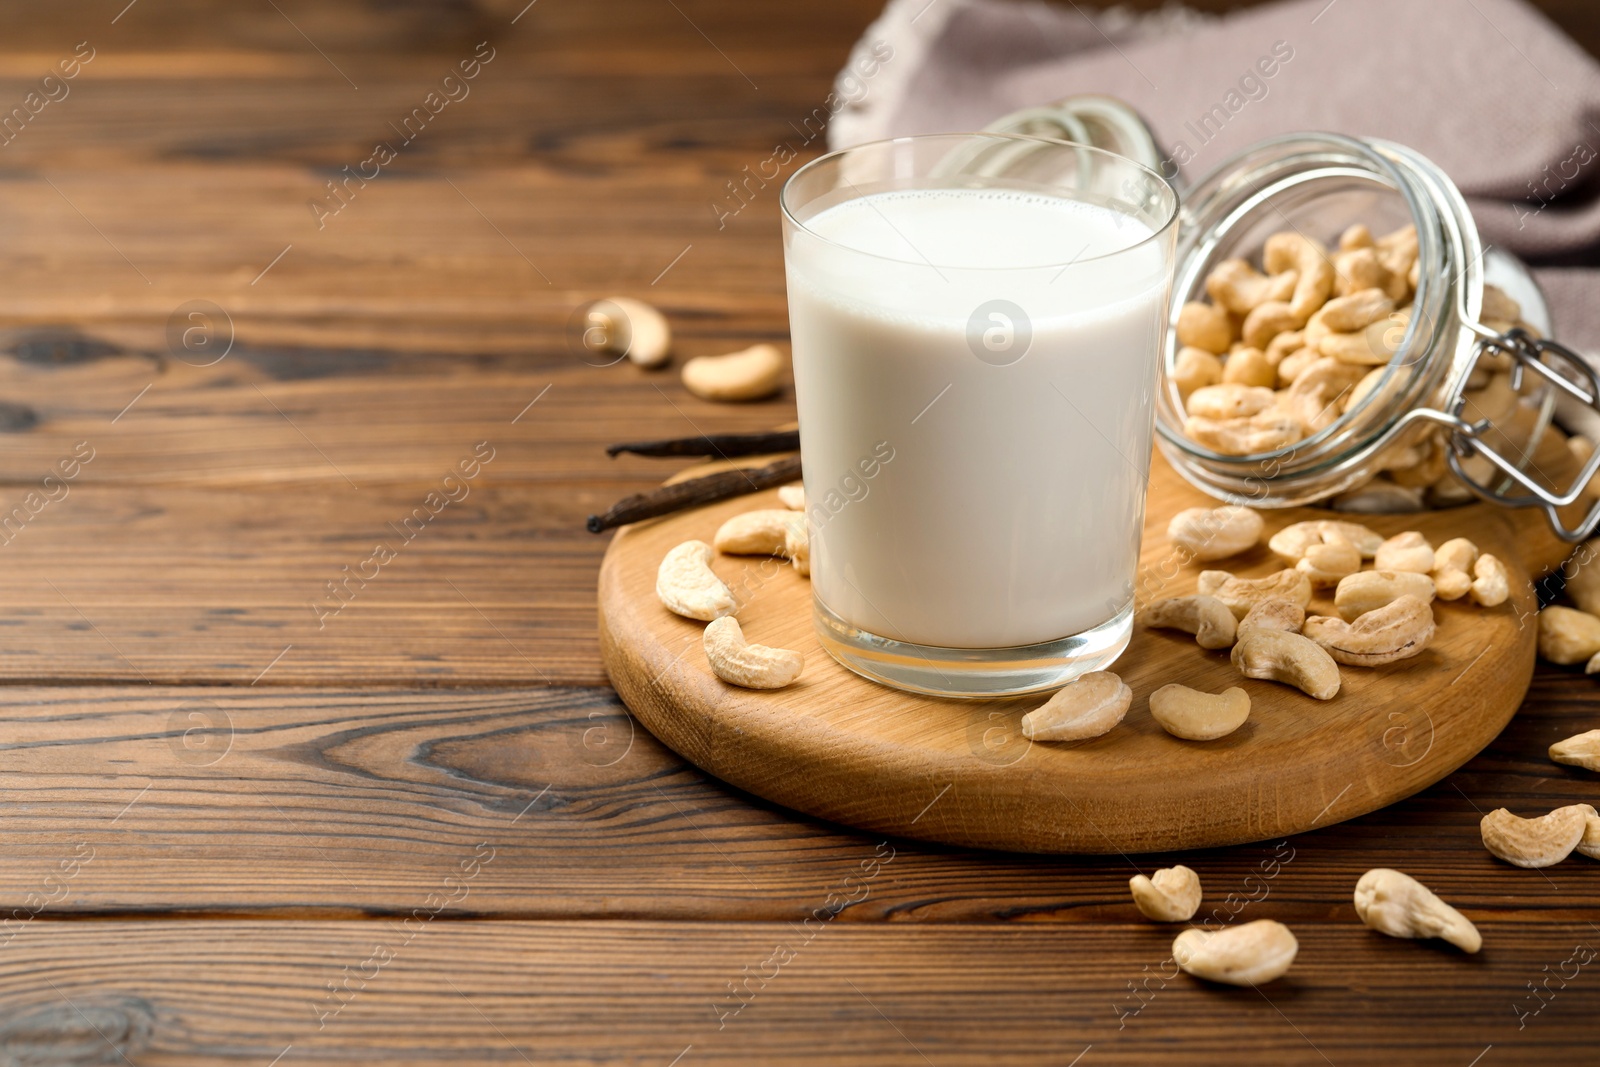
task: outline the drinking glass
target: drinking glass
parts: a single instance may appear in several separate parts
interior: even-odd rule
[[[1151,448],[1153,408],[1175,249],[1177,198],[1158,174],[1128,159],[1086,146],[1014,135],[964,134],[910,137],[861,145],[822,157],[795,172],[782,193],[786,269],[810,542],[816,626],[824,648],[849,669],[893,687],[942,696],[1000,696],[1052,688],[1112,662],[1128,643]]]

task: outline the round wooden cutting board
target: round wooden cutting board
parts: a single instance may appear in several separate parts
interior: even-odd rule
[[[1224,652],[1204,652],[1187,634],[1136,627],[1132,642],[1115,667],[1136,694],[1124,722],[1104,737],[1074,743],[1031,743],[1020,735],[1019,720],[1044,697],[981,701],[940,700],[886,689],[848,672],[823,652],[813,631],[809,582],[778,561],[720,555],[712,566],[743,601],[738,616],[749,641],[802,651],[807,664],[797,683],[777,691],[738,690],[713,677],[701,647],[702,624],[670,614],[653,594],[657,568],[667,550],[688,538],[710,541],[721,521],[744,510],[781,506],[773,490],[634,525],[619,532],[606,555],[599,581],[600,630],[606,669],[623,699],[653,735],[704,770],[756,795],[803,812],[858,828],[967,846],[1034,852],[1129,853],[1263,841],[1352,818],[1415,793],[1465,763],[1501,731],[1523,699],[1534,665],[1536,606],[1528,576],[1554,566],[1566,553],[1535,512],[1510,512],[1485,503],[1415,515],[1369,516],[1362,521],[1386,535],[1416,528],[1435,544],[1462,535],[1508,562],[1514,593],[1507,605],[1485,610],[1467,602],[1437,603],[1438,637],[1420,656],[1380,669],[1343,667],[1343,688],[1334,700],[1320,703],[1283,684],[1241,679]],[[1165,532],[1170,516],[1184,507],[1215,504],[1157,459],[1153,465],[1138,600],[1193,593],[1200,565],[1180,565]],[[1253,700],[1249,722],[1225,739],[1198,744],[1169,736],[1150,717],[1147,695],[1170,681],[1213,692],[1241,684]],[[1263,543],[1248,554],[1213,565],[1256,577],[1280,567]],[[1332,513],[1295,509],[1265,512],[1268,535],[1293,521]],[[1332,614],[1331,599],[1321,595],[1312,608]]]

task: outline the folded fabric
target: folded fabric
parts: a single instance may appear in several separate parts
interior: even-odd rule
[[[1014,110],[1085,92],[1119,96],[1140,113],[1173,163],[1190,181],[1263,137],[1296,131],[1321,130],[1393,140],[1415,148],[1442,166],[1467,196],[1484,239],[1539,265],[1561,341],[1600,354],[1600,271],[1558,265],[1600,263],[1600,66],[1539,13],[1517,0],[1291,0],[1215,18],[1173,7],[1151,15],[993,0],[892,0],[857,48],[886,40],[895,53],[852,106],[839,114],[829,132],[834,148],[899,135],[977,129]]]

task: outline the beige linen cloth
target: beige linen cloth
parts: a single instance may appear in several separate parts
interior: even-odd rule
[[[842,73],[839,95],[851,101],[829,128],[833,148],[908,134],[975,130],[1018,108],[1049,103],[1074,93],[1102,93],[1120,97],[1141,114],[1162,148],[1191,181],[1253,142],[1282,133],[1318,129],[1409,144],[1441,165],[1468,198],[1486,243],[1508,249],[1531,263],[1550,301],[1558,340],[1600,357],[1600,278],[1600,256],[1600,65],[1531,7],[1515,0],[1291,0],[1215,18],[1171,6],[1150,16],[1025,0],[892,0],[856,48],[887,42],[895,52],[867,84]]]

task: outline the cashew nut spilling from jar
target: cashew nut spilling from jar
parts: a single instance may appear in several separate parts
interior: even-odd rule
[[[1434,570],[1435,556],[1433,547],[1421,533],[1416,531],[1407,531],[1385,540],[1375,554],[1374,567],[1379,570],[1400,571],[1428,574]]]
[[[803,486],[798,483],[779,487],[778,492],[779,499],[786,509],[797,511],[804,511],[806,507],[805,492]]]
[[[1278,682],[1295,687],[1317,700],[1331,700],[1339,691],[1341,680],[1337,664],[1323,648],[1303,635],[1270,630],[1252,630],[1238,639],[1231,653],[1231,662],[1245,677]]]
[[[1335,608],[1346,621],[1352,621],[1369,612],[1385,606],[1403,596],[1411,595],[1426,604],[1433,602],[1435,594],[1434,581],[1430,576],[1408,572],[1379,570],[1353,574],[1339,581],[1335,594]]]
[[[1260,579],[1240,578],[1226,571],[1201,571],[1197,581],[1199,595],[1215,597],[1223,602],[1237,619],[1241,619],[1257,604],[1267,599],[1279,599],[1286,600],[1303,608],[1310,603],[1312,593],[1311,582],[1305,574],[1292,569],[1285,569]]]
[[[703,649],[714,674],[723,681],[740,687],[756,689],[775,689],[787,686],[799,677],[804,665],[803,655],[795,651],[747,643],[737,620],[730,615],[712,621],[705,629],[703,635]]]
[[[1181,400],[1186,401],[1198,389],[1223,382],[1223,365],[1216,355],[1206,350],[1189,346],[1180,349],[1174,361],[1173,369],[1169,377],[1178,390]]]
[[[1385,605],[1363,614],[1352,623],[1339,618],[1316,616],[1306,620],[1302,634],[1322,648],[1338,663],[1354,666],[1379,666],[1415,656],[1427,647],[1436,630],[1433,612],[1429,605],[1415,596],[1403,595]]]
[[[1311,520],[1292,524],[1273,535],[1268,544],[1271,551],[1290,562],[1298,562],[1312,545],[1343,541],[1353,545],[1364,559],[1372,558],[1384,541],[1382,535],[1359,523],[1336,520]]]
[[[1191,416],[1184,421],[1184,434],[1197,444],[1223,455],[1252,455],[1279,450],[1300,440],[1305,436],[1304,427],[1292,415],[1264,412],[1250,417],[1217,420]]]
[[[1279,978],[1290,969],[1298,950],[1297,940],[1287,926],[1273,920],[1262,919],[1214,931],[1192,928],[1179,934],[1172,944],[1173,959],[1182,970],[1196,977],[1216,982],[1241,986],[1256,986]]]
[[[1234,642],[1237,623],[1234,615],[1222,601],[1212,596],[1198,595],[1187,597],[1170,598],[1154,602],[1144,610],[1145,625],[1156,628],[1176,629],[1194,635],[1200,647],[1213,650],[1231,647]]]
[[[1260,305],[1269,301],[1286,301],[1292,294],[1298,279],[1298,271],[1291,270],[1274,276],[1259,273],[1248,261],[1241,259],[1230,259],[1218,264],[1206,278],[1206,291],[1217,305],[1239,315],[1246,315]]]
[[[1452,601],[1457,599],[1471,591],[1473,579],[1472,573],[1479,551],[1473,542],[1464,538],[1454,538],[1444,543],[1436,550],[1433,572],[1437,592],[1440,599]]]
[[[1186,303],[1181,307],[1176,327],[1176,337],[1180,346],[1195,347],[1217,355],[1225,354],[1235,338],[1235,326],[1224,309],[1196,301]]]
[[[1197,912],[1202,900],[1202,887],[1197,873],[1186,866],[1158,869],[1152,877],[1138,874],[1130,879],[1130,889],[1137,908],[1145,917],[1158,922],[1182,922],[1190,920]]]
[[[1550,746],[1548,753],[1552,761],[1593,771],[1600,771],[1600,729],[1595,729],[1560,741]]]
[[[592,349],[625,356],[640,367],[657,367],[666,362],[670,354],[671,334],[666,319],[657,309],[641,301],[624,297],[612,297],[597,301],[586,310],[584,344]]]
[[[1219,694],[1209,694],[1175,683],[1158,688],[1149,698],[1149,706],[1152,716],[1166,732],[1181,739],[1197,741],[1214,740],[1231,734],[1245,723],[1250,713],[1250,698],[1242,688],[1231,687]]]
[[[1531,819],[1519,818],[1504,808],[1497,809],[1482,817],[1480,828],[1483,842],[1488,851],[1499,859],[1523,868],[1543,868],[1559,863],[1571,854],[1585,835],[1589,818],[1596,810],[1586,803],[1558,808],[1546,815]]]
[[[1292,269],[1298,271],[1297,283],[1289,301],[1289,306],[1301,325],[1327,301],[1333,289],[1335,277],[1332,264],[1320,243],[1297,232],[1287,231],[1271,235],[1265,242],[1263,255],[1264,265],[1269,274],[1280,274]]]
[[[1538,615],[1538,652],[1541,658],[1559,665],[1569,665],[1587,661],[1600,652],[1600,618],[1582,611],[1554,605],[1541,610]]]
[[[1480,932],[1464,915],[1443,901],[1414,878],[1396,870],[1380,868],[1365,873],[1354,888],[1354,906],[1364,925],[1392,937],[1412,939],[1443,939],[1470,954],[1478,952],[1482,944]]]
[[[686,618],[709,622],[733,614],[737,606],[733,594],[709,567],[714,554],[712,547],[700,540],[691,540],[678,545],[668,552],[659,567],[656,589],[658,597],[667,609]]]
[[[1223,376],[1223,382],[1255,387],[1274,387],[1277,380],[1277,363],[1259,348],[1235,346],[1228,359]]]
[[[1237,624],[1235,637],[1257,629],[1273,630],[1291,633],[1300,633],[1306,620],[1305,608],[1291,601],[1273,597],[1264,599],[1256,603]]]
[[[1101,671],[1087,673],[1068,683],[1039,708],[1026,714],[1020,722],[1024,738],[1035,741],[1072,741],[1102,736],[1121,722],[1131,704],[1132,692],[1119,676],[1110,672]]]
[[[1188,508],[1176,514],[1168,525],[1168,536],[1172,542],[1188,551],[1196,560],[1208,561],[1225,558],[1244,552],[1259,542],[1264,526],[1261,516],[1249,507],[1223,506],[1215,508]]]
[[[759,509],[734,516],[723,523],[714,536],[713,544],[716,550],[725,554],[744,555],[782,555],[784,551],[786,528],[794,513],[786,509]]]
[[[1215,420],[1227,420],[1248,417],[1262,412],[1273,405],[1277,395],[1270,389],[1223,382],[1198,389],[1187,398],[1186,411],[1190,416]]]
[[[682,370],[683,385],[693,394],[709,401],[736,402],[760,400],[775,393],[780,385],[785,363],[783,355],[774,345],[762,343],[737,352],[716,356],[703,356],[687,361]]]

